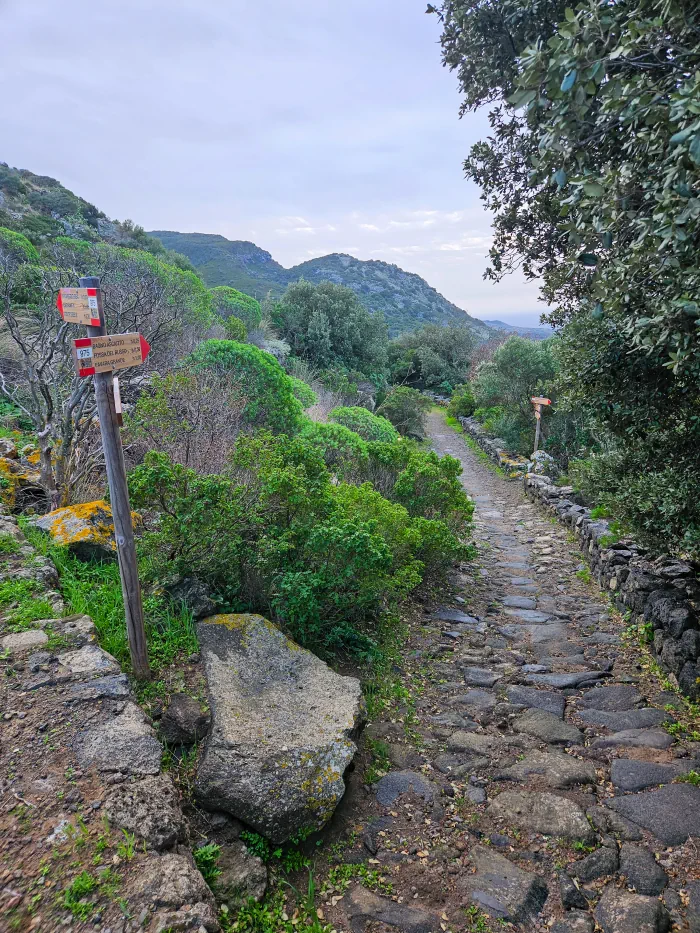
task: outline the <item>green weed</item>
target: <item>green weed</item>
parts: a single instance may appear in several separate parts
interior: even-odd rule
[[[124,621],[124,610],[118,564],[114,562],[82,562],[65,548],[57,546],[35,529],[25,523],[21,523],[26,536],[37,551],[52,559],[59,573],[62,592],[68,612],[86,614],[91,617],[97,630],[100,646],[114,656],[126,670],[131,663]],[[191,612],[181,608],[174,608],[166,598],[160,595],[150,594],[144,600],[149,657],[152,669],[156,671],[170,664],[180,656],[194,653],[198,647]],[[33,619],[50,618],[53,614],[50,605],[39,614],[34,610]],[[0,610],[2,607],[2,587],[6,584],[0,584]]]
[[[117,855],[121,858],[129,861],[134,857],[135,851],[135,834],[123,829],[122,830],[124,841],[120,843],[117,848]]]
[[[592,582],[592,578],[590,568],[585,566],[576,572],[575,576],[583,581],[584,583],[589,584]]]
[[[675,782],[682,783],[688,783],[694,785],[700,785],[700,773],[692,770],[685,774],[678,776],[675,780]]]
[[[98,880],[87,871],[82,871],[69,886],[64,889],[60,902],[64,908],[70,911],[74,917],[80,920],[87,920],[95,908],[94,904],[85,900],[98,886]]]
[[[217,863],[221,853],[221,846],[212,843],[199,847],[193,850],[193,854],[194,860],[206,883],[213,889],[216,880],[221,873],[221,869],[218,868]]]

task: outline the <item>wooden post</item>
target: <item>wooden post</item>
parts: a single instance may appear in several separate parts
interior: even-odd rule
[[[535,409],[536,425],[536,429],[533,454],[537,452],[539,448],[540,435],[541,427],[541,406],[537,404]]]
[[[134,534],[122,445],[116,408],[112,372],[98,373],[94,375],[94,386],[105,460],[115,532],[128,638],[133,672],[138,680],[148,680],[151,676],[147,651],[141,590],[139,581]],[[80,281],[80,287],[97,289],[100,326],[87,326],[88,337],[105,336],[106,330],[99,277],[82,277]]]

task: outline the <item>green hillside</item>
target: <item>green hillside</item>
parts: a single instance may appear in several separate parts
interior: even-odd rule
[[[383,313],[393,335],[414,329],[428,323],[438,324],[465,323],[486,339],[491,333],[490,327],[475,319],[446,299],[419,276],[382,261],[364,261],[345,254],[333,254],[313,259],[287,269],[274,260],[270,253],[247,241],[231,241],[220,235],[166,231],[153,231],[148,235],[158,238],[164,246],[187,256],[209,286],[229,285],[261,299],[270,292],[273,297],[280,296],[288,284],[302,278],[312,282],[329,281],[350,287],[370,311]]]
[[[0,161],[0,226],[23,234],[36,246],[61,236],[143,250],[162,257],[181,268],[192,269],[190,262],[183,256],[169,250],[157,239],[146,234],[143,229],[129,220],[121,222],[111,219],[94,205],[70,191],[54,178],[11,167]]]

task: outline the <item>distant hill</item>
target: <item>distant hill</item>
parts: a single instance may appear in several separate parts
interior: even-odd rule
[[[436,324],[465,323],[485,340],[491,333],[490,328],[482,321],[475,319],[446,299],[418,275],[407,272],[395,265],[376,260],[364,261],[345,254],[332,254],[307,261],[287,269],[273,259],[270,253],[247,241],[231,241],[220,235],[166,231],[151,231],[148,236],[157,237],[165,247],[186,255],[209,286],[229,285],[260,299],[269,293],[278,298],[290,283],[302,278],[312,282],[331,281],[351,288],[370,311],[384,313],[392,335],[431,323]]]
[[[518,326],[509,324],[498,320],[487,320],[483,322],[492,328],[510,333],[514,333],[532,340],[543,340],[552,336],[554,332],[552,328],[546,325],[531,327]]]

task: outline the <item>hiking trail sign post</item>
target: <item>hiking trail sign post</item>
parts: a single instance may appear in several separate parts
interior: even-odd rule
[[[537,452],[539,448],[540,435],[541,429],[541,418],[543,406],[551,406],[551,400],[544,397],[531,397],[531,401],[535,407],[536,429],[533,454]]]
[[[118,382],[112,374],[117,370],[140,365],[146,358],[150,349],[148,342],[139,334],[107,335],[99,277],[82,277],[78,289],[61,289],[57,301],[58,310],[66,322],[86,325],[88,337],[74,340],[73,357],[79,377],[93,376],[96,401],[107,474],[125,611],[126,626],[133,672],[138,680],[148,680],[151,675],[148,658],[141,590],[138,574],[134,534],[120,431],[121,405],[118,394]]]

